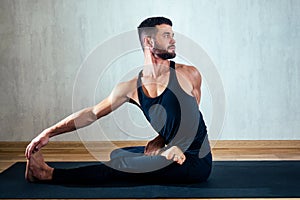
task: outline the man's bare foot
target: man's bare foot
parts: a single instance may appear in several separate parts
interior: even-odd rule
[[[161,153],[161,156],[163,156],[167,158],[165,159],[172,160],[175,162],[176,162],[181,165],[185,162],[186,158],[186,157],[180,148],[176,146],[173,146],[171,147],[165,151]]]
[[[30,182],[41,181],[52,180],[53,168],[49,167],[45,162],[41,152],[39,151],[31,155],[30,160],[27,160],[26,170],[25,175],[25,179],[29,181]]]

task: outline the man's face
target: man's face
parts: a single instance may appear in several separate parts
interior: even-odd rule
[[[164,24],[160,25],[157,25],[156,28],[157,30],[155,38],[153,38],[154,40],[154,44],[152,49],[152,53],[162,59],[171,59],[175,57],[176,55],[175,50],[175,46],[174,33],[171,26]]]

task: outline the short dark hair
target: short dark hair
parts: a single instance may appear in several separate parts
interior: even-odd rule
[[[170,19],[163,17],[151,17],[146,19],[137,27],[138,29],[138,31],[140,42],[143,48],[143,34],[150,35],[151,35],[153,34],[153,30],[155,30],[156,25],[166,24],[172,26],[172,21]]]
[[[151,17],[146,19],[137,27],[140,28],[151,27],[155,27],[157,25],[166,24],[172,26],[172,21],[170,19],[163,17]]]

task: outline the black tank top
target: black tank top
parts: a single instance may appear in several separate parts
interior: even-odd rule
[[[139,74],[137,84],[138,97],[140,104],[140,108],[155,131],[163,137],[168,146],[177,146],[187,153],[198,153],[202,145],[203,141],[206,141],[204,155],[200,156],[203,157],[208,153],[207,150],[210,150],[207,138],[207,133],[206,126],[196,100],[194,97],[186,93],[181,87],[177,79],[174,62],[170,60],[170,66],[169,81],[165,90],[158,96],[153,98],[146,95],[143,90],[141,81],[142,71]]]

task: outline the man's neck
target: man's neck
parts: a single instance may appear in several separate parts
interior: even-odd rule
[[[152,77],[152,78],[156,78],[165,73],[169,71],[169,69],[170,61],[168,60],[163,59],[153,56],[155,55],[147,56],[145,55],[144,63],[143,76]]]

